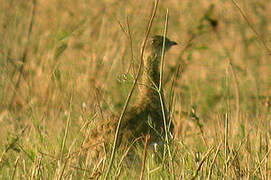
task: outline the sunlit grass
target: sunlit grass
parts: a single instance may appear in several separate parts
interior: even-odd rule
[[[0,1],[0,117],[0,179],[85,179],[103,177],[108,164],[110,152],[103,168],[93,169],[94,165],[83,157],[81,146],[95,120],[106,117],[110,113],[120,114],[132,84],[140,61],[140,49],[153,3],[152,1],[116,1],[112,0],[94,1],[77,1],[69,0],[64,3],[57,1],[15,1]],[[168,179],[174,176],[177,179],[206,178],[217,179],[262,179],[270,177],[270,161],[268,157],[270,150],[270,87],[271,83],[270,68],[270,56],[266,47],[264,47],[255,31],[269,48],[270,25],[268,21],[271,17],[267,12],[271,7],[271,2],[240,1],[238,5],[242,8],[250,24],[242,16],[232,1],[214,2],[212,11],[211,1],[197,1],[161,1],[154,21],[153,34],[163,34],[164,21],[167,7],[169,11],[169,19],[167,36],[179,43],[178,47],[172,48],[165,57],[164,82],[167,103],[172,111],[172,119],[176,126],[174,143],[170,145],[175,172],[172,176],[168,160],[163,164],[155,163],[150,150],[147,156],[144,177],[151,179]],[[127,163],[119,164],[124,152],[118,152],[109,176],[124,179],[139,178],[141,162],[136,165]],[[139,158],[143,157],[143,149],[137,148]],[[128,23],[132,38],[128,37]],[[172,84],[174,84],[174,95],[171,90]],[[175,74],[180,66],[178,78]],[[212,22],[217,21],[217,27]],[[239,92],[238,99],[236,88]],[[224,125],[228,122],[228,128]]]

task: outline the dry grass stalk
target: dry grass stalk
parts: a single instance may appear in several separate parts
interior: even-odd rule
[[[142,180],[143,178],[145,167],[146,160],[148,147],[149,145],[150,139],[150,135],[149,134],[145,136],[144,152],[143,157],[142,166],[140,176],[140,178],[138,179]]]

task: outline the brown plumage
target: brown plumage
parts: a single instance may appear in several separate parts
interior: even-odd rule
[[[149,133],[151,136],[151,141],[152,143],[163,140],[164,134],[165,136],[161,104],[159,95],[156,89],[159,87],[160,73],[160,63],[164,37],[156,35],[150,38],[147,42],[143,60],[144,60],[144,66],[142,76],[142,82],[139,89],[140,89],[135,105],[126,111],[120,129],[120,133],[119,140],[117,144],[122,147],[129,145],[134,140]],[[101,158],[104,152],[104,146],[109,147],[113,145],[114,137],[119,118],[118,116],[113,116],[109,118],[101,120],[97,120],[84,147],[88,147],[89,156],[92,160]],[[171,46],[178,44],[165,37],[165,51],[169,50]],[[167,117],[166,107],[163,104],[165,111]],[[162,92],[163,103],[164,101],[164,97]]]

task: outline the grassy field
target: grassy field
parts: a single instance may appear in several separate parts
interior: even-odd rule
[[[58,1],[30,0],[26,1],[0,0],[0,133],[0,179],[91,179],[104,178],[108,165],[108,161],[98,171],[81,153],[81,146],[91,129],[93,122],[111,113],[120,114],[134,79],[140,60],[140,49],[155,1],[131,0],[77,0]],[[198,0],[188,1],[160,0],[152,28],[151,34],[163,34],[167,8],[169,12],[167,36],[179,44],[169,51],[165,57],[164,78],[164,86],[167,101],[175,127],[175,142],[170,146],[172,161],[167,158],[161,163],[154,162],[150,152],[147,156],[144,179],[271,179],[271,171],[270,153],[271,83],[270,43],[271,37],[271,2],[262,0],[217,1],[211,0],[206,1]],[[108,179],[140,179],[141,165],[120,163],[123,153],[118,152]],[[143,149],[138,148],[138,155],[143,157]],[[132,96],[132,105],[138,90]]]

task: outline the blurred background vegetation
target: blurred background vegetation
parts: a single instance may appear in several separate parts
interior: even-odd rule
[[[154,1],[133,0],[81,0],[51,1],[37,0],[29,1],[0,0],[0,130],[1,134],[0,143],[1,156],[0,163],[1,180],[11,177],[27,180],[32,172],[34,179],[59,177],[60,172],[56,171],[62,166],[57,163],[58,156],[79,149],[87,131],[86,125],[98,116],[103,117],[107,112],[119,113],[126,98],[139,64],[140,49]],[[242,178],[268,178],[270,174],[270,164],[268,160],[270,131],[271,81],[270,45],[271,27],[270,21],[271,17],[271,2],[262,0],[238,0],[238,5],[245,14],[245,19],[233,1],[192,0],[194,1],[161,0],[152,30],[152,34],[163,34],[164,21],[167,8],[169,12],[168,37],[179,44],[166,54],[164,79],[167,101],[172,111],[172,119],[176,125],[175,135],[180,143],[180,162],[176,163],[177,170],[176,177],[190,177],[197,168],[195,153],[205,154],[211,146],[220,149],[218,159],[213,171],[213,177]],[[65,177],[82,178],[82,172],[75,168],[64,170]],[[198,175],[205,179],[210,171],[210,164],[206,163]],[[208,162],[212,162],[215,156],[214,151],[210,156]],[[235,173],[227,173],[227,166],[232,162],[230,170]],[[87,168],[75,163],[74,167]],[[164,175],[154,175],[154,179]],[[42,168],[37,171],[38,163]]]

